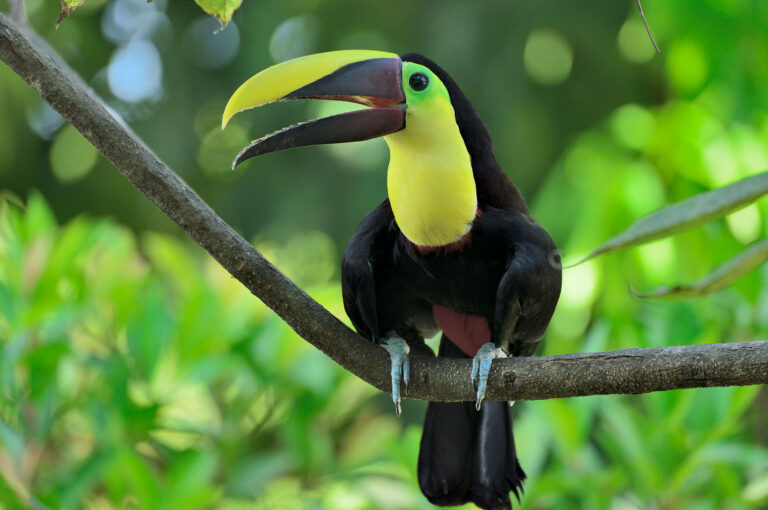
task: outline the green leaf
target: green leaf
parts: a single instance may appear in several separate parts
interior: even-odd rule
[[[763,502],[768,502],[768,473],[766,473],[761,476],[758,476],[749,482],[749,484],[744,487],[741,493],[741,497],[748,502],[753,504]]]
[[[167,497],[166,508],[183,510],[199,508],[210,508],[217,498],[217,491],[212,482],[216,471],[217,463],[216,455],[210,451],[186,451],[174,459],[168,470],[168,482],[170,486]]]
[[[25,218],[26,234],[27,238],[50,235],[55,234],[57,227],[57,223],[52,210],[46,201],[40,193],[35,191],[30,194],[28,201],[27,209],[25,212]]]
[[[166,304],[166,296],[159,285],[153,285],[146,289],[139,297],[135,312],[129,320],[127,327],[127,341],[128,349],[133,358],[138,371],[145,379],[150,379],[158,362],[168,346],[169,338],[174,326]]]
[[[234,11],[240,7],[242,0],[195,0],[198,5],[208,14],[214,17],[220,21],[222,29],[226,26],[231,19]]]
[[[61,503],[60,508],[77,508],[79,504],[94,487],[98,484],[105,472],[115,460],[117,453],[110,449],[104,450],[99,449],[92,453],[80,463],[67,466],[68,470],[68,477],[64,480],[60,481],[56,491],[60,494]]]
[[[703,193],[659,210],[635,222],[630,228],[608,240],[583,259],[578,264],[602,254],[625,249],[676,234],[712,221],[748,205],[768,193],[768,171],[744,179],[724,187]]]
[[[85,0],[60,0],[62,10],[57,19],[56,24],[57,29],[60,25],[75,9],[83,4]]]
[[[682,299],[699,297],[719,291],[727,287],[768,260],[768,238],[751,246],[738,255],[719,266],[709,274],[697,282],[690,285],[678,285],[672,288],[662,287],[654,292],[645,294],[634,294],[640,298],[677,298]]]
[[[63,342],[54,342],[36,348],[28,352],[25,361],[26,366],[31,373],[36,375],[30,378],[28,384],[29,398],[36,400],[41,398],[50,390],[55,389],[58,366],[60,361],[69,351],[69,347],[67,343]]]
[[[124,445],[117,454],[113,457],[109,467],[105,467],[104,472],[106,476],[105,485],[110,494],[117,500],[136,500],[136,508],[151,510],[156,510],[165,504],[160,498],[159,480],[155,477],[149,461],[137,453],[129,445]]]
[[[19,509],[28,508],[26,504],[20,498],[22,492],[23,495],[23,489],[9,482],[11,481],[6,479],[0,475],[0,501],[3,501],[5,506],[0,506],[0,508]]]

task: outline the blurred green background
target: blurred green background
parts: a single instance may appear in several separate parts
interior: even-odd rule
[[[330,113],[336,104],[279,104],[238,116],[222,135],[219,117],[228,96],[242,81],[266,66],[301,54],[346,48],[416,51],[431,57],[455,77],[491,130],[499,161],[527,197],[536,215],[571,262],[655,208],[768,168],[768,4],[760,0],[644,1],[644,7],[662,55],[655,55],[633,1],[556,2],[425,0],[414,2],[356,2],[325,0],[247,1],[223,32],[190,1],[89,0],[56,30],[57,1],[26,0],[32,25],[176,172],[226,219],[308,292],[344,320],[339,281],[340,254],[361,218],[385,197],[386,148],[383,141],[301,149],[264,156],[231,171],[230,160],[247,141],[294,122]],[[3,64],[0,68],[0,370],[0,509],[273,509],[430,508],[416,487],[416,462],[424,402],[406,401],[403,419],[395,418],[390,399],[358,380],[305,343],[185,237]],[[517,404],[515,428],[521,463],[529,474],[522,509],[768,509],[768,392],[757,387],[668,391],[641,396],[577,398]],[[716,296],[690,302],[634,301],[626,291],[693,281],[768,232],[768,205],[764,200],[722,220],[671,239],[597,259],[565,271],[562,297],[541,352],[546,354],[767,338],[768,272],[762,268]]]

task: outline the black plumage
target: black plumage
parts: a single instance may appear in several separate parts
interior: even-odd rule
[[[450,76],[431,61],[420,55],[406,54],[401,59],[424,65],[439,77],[448,90],[460,132],[471,158],[478,199],[478,214],[467,236],[454,244],[428,249],[416,246],[406,239],[398,227],[387,199],[363,219],[346,249],[342,269],[342,284],[345,309],[359,333],[374,341],[396,335],[407,341],[413,354],[433,354],[423,341],[424,335],[436,329],[433,308],[434,304],[460,313],[485,317],[491,332],[491,340],[513,356],[526,356],[533,353],[551,318],[560,292],[561,270],[555,245],[547,233],[531,216],[518,190],[503,172],[495,159],[489,134],[472,106]],[[479,412],[473,403],[431,403],[427,410],[419,460],[419,480],[423,493],[436,505],[456,505],[471,501],[483,508],[511,508],[509,492],[519,495],[525,475],[517,460],[512,433],[512,420],[505,402],[485,402]],[[438,356],[461,357],[467,356],[444,333]]]

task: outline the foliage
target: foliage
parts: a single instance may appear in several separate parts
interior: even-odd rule
[[[655,241],[705,224],[746,206],[763,196],[768,190],[768,173],[763,173],[743,179],[725,187],[705,192],[675,204],[663,208],[637,221],[626,230],[606,241],[578,263],[585,261],[602,254],[621,250]],[[673,288],[663,287],[654,292],[634,295],[644,298],[655,298],[666,297],[685,298],[700,297],[724,289],[768,260],[768,240],[757,243],[718,267],[711,273],[694,284],[688,285],[678,285]]]
[[[222,29],[229,23],[235,10],[240,7],[242,0],[194,0],[204,11],[218,20],[221,24]],[[62,9],[56,22],[57,29],[61,24],[73,11],[84,3],[84,0],[60,0]],[[153,0],[146,0],[150,2]]]
[[[220,21],[222,29],[229,23],[235,10],[239,8],[243,0],[195,0],[198,5],[206,12]]]
[[[0,414],[0,508],[101,508],[126,505],[144,509],[241,508],[247,500],[255,508],[298,508],[313,502],[328,508],[344,507],[344,501],[367,501],[388,507],[382,499],[394,488],[406,507],[418,500],[413,474],[418,430],[408,429],[409,449],[400,448],[400,427],[389,407],[383,416],[369,402],[377,392],[333,364],[299,338],[212,261],[175,239],[147,233],[139,244],[131,232],[106,220],[77,219],[59,228],[42,198],[35,194],[24,211],[5,203],[0,218],[0,392],[3,396]],[[328,307],[340,311],[340,289],[328,284],[328,239],[317,234],[295,239],[289,248],[320,254],[313,260],[284,261],[282,266]],[[265,251],[279,257],[281,247],[265,246]]]
[[[60,0],[62,9],[56,22],[56,28],[78,7],[85,1],[83,0]]]
[[[6,202],[0,216],[0,325],[3,408],[0,423],[0,485],[7,508],[25,508],[30,495],[38,508],[109,508],[129,504],[141,508],[307,508],[426,508],[414,485],[419,430],[395,419],[387,399],[371,401],[376,392],[334,365],[297,337],[215,264],[172,237],[146,233],[139,244],[130,232],[108,221],[79,218],[59,228],[41,197],[34,195],[24,211]],[[699,504],[698,508],[759,508],[767,501],[768,451],[746,435],[742,425],[755,419],[750,409],[757,387],[659,393],[638,399],[599,397],[529,404],[517,421],[520,454],[529,472],[524,508],[641,505]],[[295,238],[285,246],[270,244],[258,246],[327,306],[341,315],[338,285],[328,283],[333,252],[326,237],[316,233]],[[594,326],[585,350],[606,348],[610,329],[604,320]],[[416,412],[409,401],[405,413]],[[584,485],[600,490],[582,491]]]
[[[721,265],[700,280],[690,285],[677,285],[671,288],[664,286],[654,292],[645,294],[636,294],[637,297],[646,298],[665,298],[669,297],[680,298],[687,298],[700,297],[723,290],[753,270],[763,265],[768,259],[768,239],[764,239],[752,245],[731,259]]]
[[[628,248],[660,239],[700,226],[749,205],[768,192],[768,173],[762,173],[742,180],[725,187],[699,194],[686,200],[661,209],[635,222],[631,227],[602,244],[592,252],[586,260],[601,254]]]

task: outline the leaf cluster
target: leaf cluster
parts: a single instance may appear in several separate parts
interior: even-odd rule
[[[196,3],[203,11],[217,19],[220,22],[222,30],[229,23],[235,10],[239,8],[243,0],[195,0]],[[85,2],[85,0],[60,0],[61,4],[61,11],[56,22],[57,29],[67,17]],[[153,0],[146,0],[150,2]]]
[[[5,198],[0,207],[0,502],[0,508],[68,508],[133,506],[144,509],[255,508],[299,508],[312,500],[332,508],[349,496],[375,503],[386,486],[401,487],[405,501],[416,501],[416,486],[411,472],[419,430],[410,431],[410,448],[399,444],[400,427],[393,416],[379,416],[371,399],[378,394],[306,344],[216,264],[187,244],[161,234],[136,235],[109,220],[76,219],[60,228],[41,196],[34,194],[23,208]],[[285,255],[294,249],[303,252],[330,242],[311,235],[288,242],[289,250],[277,245],[263,246],[332,310],[341,308],[338,287],[329,286],[322,248],[317,250],[312,274],[300,273],[308,264]],[[350,490],[363,471],[367,474],[363,490]]]

